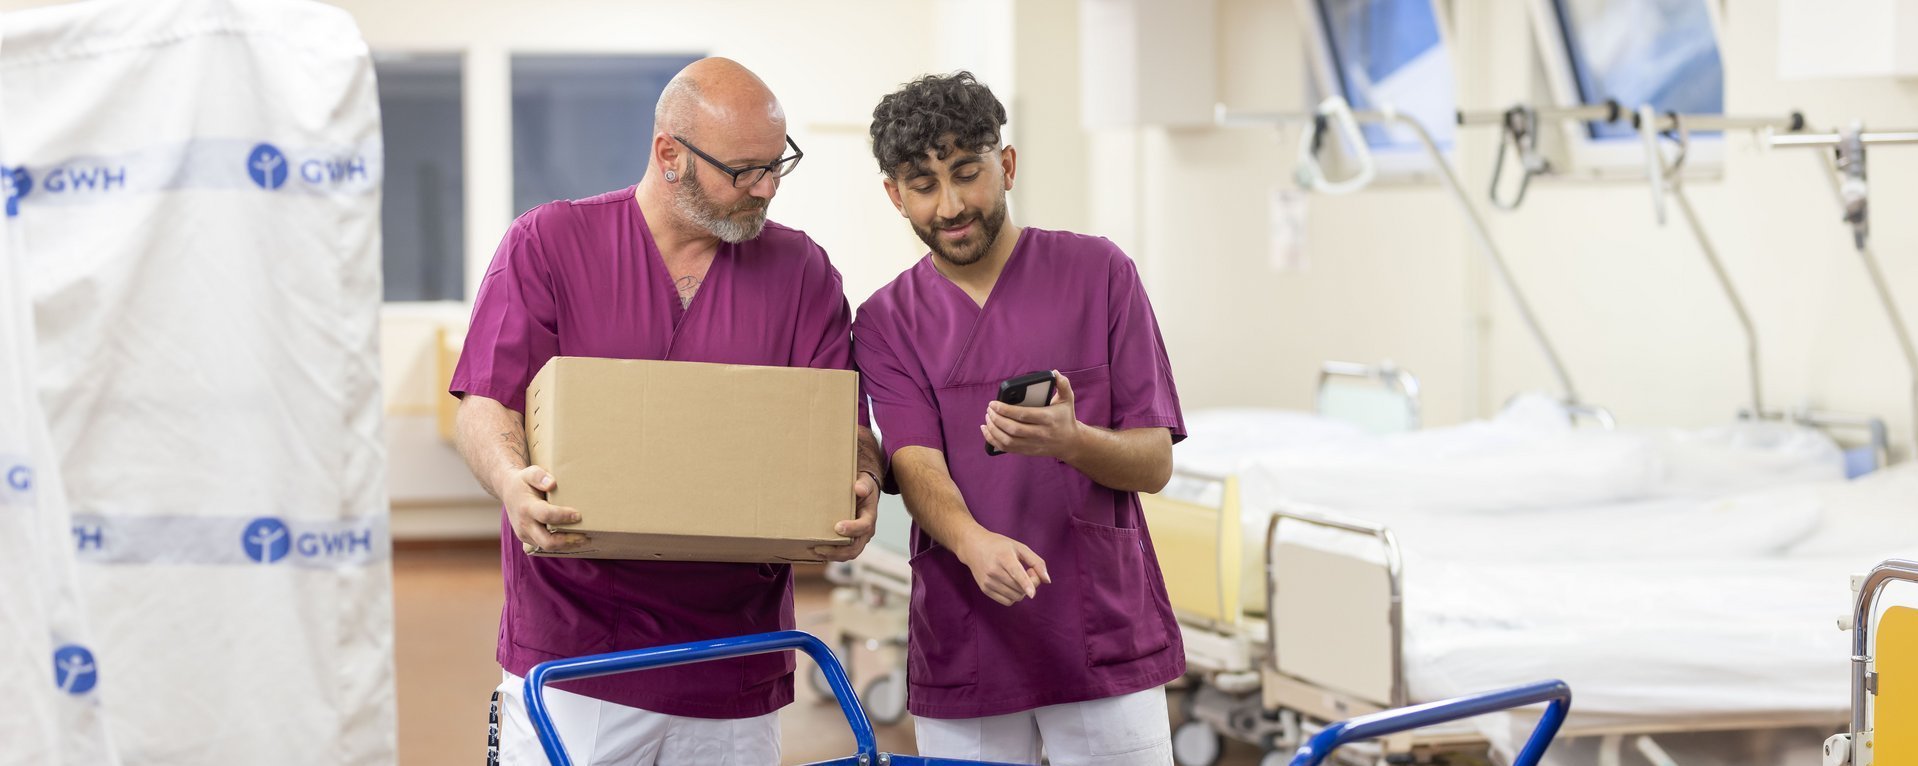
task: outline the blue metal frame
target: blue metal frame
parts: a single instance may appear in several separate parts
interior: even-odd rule
[[[1313,737],[1297,751],[1289,766],[1318,766],[1337,748],[1357,741],[1373,739],[1405,731],[1542,702],[1549,703],[1540,721],[1512,766],[1536,766],[1562,725],[1571,705],[1571,691],[1563,681],[1553,680],[1514,688],[1391,710],[1334,723]]]
[[[552,766],[572,766],[572,762],[559,738],[543,696],[544,686],[557,682],[782,651],[798,650],[806,652],[821,669],[851,728],[858,750],[854,755],[813,765],[877,766],[885,762],[898,766],[955,766],[980,763],[879,753],[872,725],[859,703],[850,679],[832,651],[820,639],[803,632],[789,630],[756,635],[681,644],[550,661],[535,666],[526,676],[524,695],[531,723]]]

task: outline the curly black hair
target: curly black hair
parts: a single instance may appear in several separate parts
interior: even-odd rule
[[[874,154],[882,173],[894,177],[900,169],[932,152],[942,160],[957,148],[976,149],[997,146],[1000,140],[1000,129],[1007,121],[1006,109],[988,87],[980,82],[967,70],[947,75],[927,75],[904,85],[899,90],[884,97],[874,110],[870,131]]]

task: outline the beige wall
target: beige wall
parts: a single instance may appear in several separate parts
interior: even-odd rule
[[[1266,267],[1265,198],[1290,180],[1293,132],[1281,144],[1269,130],[1137,130],[1141,160],[1135,193],[1106,204],[1139,211],[1140,248],[1188,407],[1237,404],[1309,407],[1312,370],[1321,359],[1396,360],[1422,376],[1431,423],[1487,413],[1515,391],[1551,388],[1551,378],[1505,297],[1494,288],[1454,204],[1432,184],[1384,186],[1348,197],[1312,197],[1307,227],[1309,270],[1283,274]],[[1743,339],[1686,229],[1653,223],[1649,192],[1638,182],[1569,181],[1535,186],[1524,210],[1489,214],[1497,238],[1586,399],[1612,408],[1627,424],[1696,425],[1725,421],[1746,401]],[[1687,185],[1762,333],[1768,404],[1819,406],[1885,415],[1900,436],[1909,420],[1905,371],[1810,153],[1758,150],[1748,136],[1732,136],[1721,179]],[[1777,9],[1773,3],[1735,3],[1728,16],[1723,44],[1728,73],[1728,111],[1772,113],[1796,106],[1821,125],[1860,119],[1884,127],[1918,124],[1918,84],[1885,80],[1783,83],[1775,75]],[[1220,92],[1235,107],[1296,109],[1307,100],[1299,24],[1289,3],[1224,0],[1219,9]],[[1532,96],[1536,83],[1527,8],[1520,0],[1452,2],[1460,100],[1466,107],[1489,108]],[[1918,307],[1918,225],[1896,212],[1918,203],[1918,148],[1887,147],[1871,153],[1875,243],[1900,300]],[[1488,180],[1496,134],[1482,129],[1465,133],[1460,150],[1460,175],[1477,202]],[[1094,221],[1125,217],[1094,209]]]

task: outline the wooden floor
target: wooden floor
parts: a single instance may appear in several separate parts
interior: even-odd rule
[[[477,765],[484,763],[488,704],[500,670],[493,657],[502,598],[497,547],[487,544],[429,548],[407,547],[395,552],[394,567],[400,763],[404,766]],[[815,695],[807,683],[798,683],[796,703],[780,711],[785,763],[805,763],[848,755],[855,751],[839,707]],[[818,632],[826,619],[829,585],[818,577],[801,577],[796,592],[796,618],[800,629]],[[897,753],[914,753],[910,717],[903,723],[878,729],[881,749]],[[1250,746],[1230,742],[1224,764],[1256,764],[1258,752]],[[855,670],[875,664],[854,658]]]

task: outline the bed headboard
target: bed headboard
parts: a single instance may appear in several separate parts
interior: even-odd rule
[[[1421,427],[1422,415],[1419,395],[1420,387],[1416,376],[1388,361],[1373,365],[1328,360],[1322,364],[1317,386],[1315,408],[1320,415],[1352,423],[1377,434],[1411,431]]]

